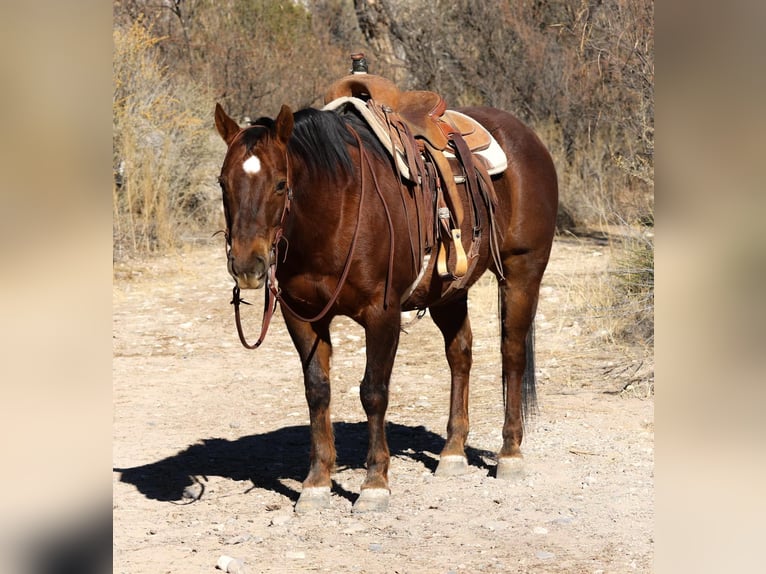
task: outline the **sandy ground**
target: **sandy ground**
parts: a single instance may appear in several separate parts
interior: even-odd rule
[[[593,573],[651,572],[653,559],[654,439],[653,359],[650,350],[613,345],[607,332],[592,328],[592,315],[600,313],[583,302],[583,294],[603,281],[610,250],[594,241],[558,239],[543,286],[537,321],[538,413],[524,438],[525,475],[507,483],[490,477],[501,440],[502,406],[495,282],[488,276],[473,289],[469,303],[474,334],[474,362],[470,402],[469,474],[444,479],[433,475],[445,434],[449,393],[448,372],[440,335],[428,316],[410,326],[402,337],[392,379],[388,429],[392,458],[390,475],[391,499],[387,513],[351,514],[351,507],[363,479],[367,428],[357,393],[365,362],[362,329],[344,317],[334,321],[333,405],[338,461],[331,508],[312,515],[293,514],[308,459],[308,418],[298,361],[280,317],[276,316],[263,348],[250,352],[239,346],[229,302],[231,284],[220,245],[197,247],[181,254],[116,267],[113,295],[114,393],[113,460],[113,570],[117,573],[214,573],[220,555],[240,558],[249,573],[293,572],[414,573],[530,572]],[[259,327],[260,295],[256,306],[245,308],[247,329],[255,339]]]

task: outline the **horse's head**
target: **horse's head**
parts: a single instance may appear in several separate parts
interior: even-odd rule
[[[288,106],[284,105],[275,121],[268,120],[243,129],[216,104],[215,121],[217,130],[229,147],[219,177],[222,192],[228,244],[228,270],[240,288],[261,288],[264,284],[267,270],[274,255],[272,247],[275,243],[289,192],[289,169],[287,155],[287,147],[294,123],[293,113]]]

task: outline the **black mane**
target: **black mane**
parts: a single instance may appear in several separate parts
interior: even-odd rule
[[[352,128],[359,136],[366,150],[374,152],[385,158],[387,153],[364,119],[353,111],[337,112],[307,108],[295,112],[293,133],[288,145],[290,154],[300,157],[311,172],[311,178],[334,178],[344,173],[354,172],[354,165],[348,151],[348,146],[358,147],[358,142],[348,128]],[[275,120],[267,117],[260,117],[244,130],[241,137],[244,145],[250,150],[264,137],[275,132]]]
[[[363,119],[352,113],[339,114],[335,112],[307,108],[294,113],[295,123],[289,146],[290,152],[302,158],[312,172],[318,175],[324,172],[333,177],[342,173],[351,173],[354,168],[347,146],[358,147],[358,142],[347,126],[356,131],[367,150],[371,150],[385,157],[386,152]]]

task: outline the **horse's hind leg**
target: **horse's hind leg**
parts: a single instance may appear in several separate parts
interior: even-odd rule
[[[366,463],[367,475],[361,487],[360,496],[353,506],[354,512],[380,511],[387,509],[389,499],[388,474],[390,455],[385,432],[385,418],[389,397],[389,383],[399,339],[401,317],[399,308],[389,307],[387,311],[373,312],[374,316],[365,318],[366,346],[366,368],[360,388],[360,398],[368,419],[369,443]]]
[[[537,305],[540,284],[547,260],[548,250],[539,253],[534,251],[508,256],[504,261],[504,279],[499,280],[499,299],[501,332],[502,375],[505,393],[505,414],[502,434],[503,443],[498,455],[497,478],[510,479],[521,470],[521,446],[523,435],[523,415],[534,407],[535,383],[532,337],[532,327]]]
[[[332,350],[329,331],[329,320],[314,324],[299,321],[289,313],[283,313],[290,334],[301,359],[304,376],[305,392],[310,414],[310,435],[311,444],[309,473],[303,484],[301,495],[294,510],[299,513],[330,506],[331,473],[334,467],[336,456],[333,430],[330,418],[330,401],[331,395],[329,373]]]
[[[446,305],[429,308],[431,317],[442,333],[445,344],[445,350],[451,373],[451,384],[450,407],[447,429],[447,439],[440,455],[440,460],[435,474],[445,476],[462,474],[468,470],[465,448],[469,427],[468,405],[469,387],[469,376],[472,363],[472,333],[467,310],[467,295]]]

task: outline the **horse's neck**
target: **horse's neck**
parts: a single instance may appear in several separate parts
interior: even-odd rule
[[[301,250],[310,250],[321,249],[323,244],[334,242],[333,232],[342,220],[341,214],[344,209],[345,201],[349,196],[350,189],[332,186],[327,182],[314,178],[307,172],[303,172],[296,177],[293,186],[293,199],[289,216],[288,239],[292,240],[301,245]],[[325,233],[316,233],[317,229],[327,230]]]

